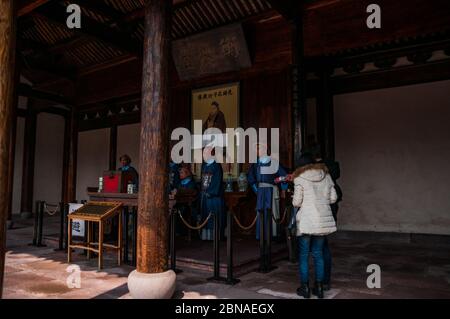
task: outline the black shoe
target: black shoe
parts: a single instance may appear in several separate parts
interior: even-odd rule
[[[304,297],[305,299],[309,299],[311,294],[311,292],[309,287],[309,283],[301,283],[301,285],[297,290],[297,294],[300,296]]]
[[[331,288],[329,281],[328,283],[325,283],[324,281],[323,286],[323,291],[329,291]]]
[[[316,281],[315,286],[312,291],[312,294],[317,296],[319,299],[323,299],[324,295],[323,290],[323,286],[322,282],[317,282]]]

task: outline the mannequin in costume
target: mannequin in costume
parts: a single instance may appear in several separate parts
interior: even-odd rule
[[[252,164],[247,175],[248,182],[257,197],[256,210],[258,214],[258,218],[256,226],[256,239],[260,239],[260,219],[259,217],[263,212],[266,223],[265,228],[268,235],[269,227],[272,227],[272,236],[278,236],[278,228],[276,223],[273,219],[278,219],[280,218],[279,203],[279,189],[275,180],[280,177],[287,177],[287,171],[279,164],[276,172],[272,174],[265,174],[261,171],[263,167],[269,167],[275,159],[267,155],[267,146],[264,144],[257,144],[257,163]],[[282,182],[280,185],[282,191],[287,190],[288,186],[287,182]],[[273,220],[269,221],[268,219],[268,210],[272,210]]]
[[[201,188],[200,203],[201,221],[203,222],[211,212],[216,217],[220,224],[220,237],[222,238],[225,227],[224,218],[224,204],[223,173],[222,166],[216,162],[213,153],[213,149],[207,146],[204,150],[204,157],[203,155],[204,163],[202,164],[201,175]],[[213,240],[214,236],[214,221],[212,217],[205,227],[201,231],[201,240]]]

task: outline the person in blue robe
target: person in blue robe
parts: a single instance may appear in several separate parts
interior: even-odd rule
[[[205,158],[201,171],[201,190],[200,201],[201,223],[207,218],[210,213],[219,221],[220,234],[220,238],[223,238],[225,226],[224,209],[224,204],[223,173],[222,166],[216,162],[213,156],[210,156]],[[213,240],[214,236],[214,220],[212,217],[201,232],[201,240]]]
[[[258,145],[258,155],[257,162],[251,165],[247,175],[248,182],[257,197],[256,212],[257,210],[258,218],[256,225],[256,239],[259,240],[260,236],[260,214],[264,213],[266,236],[268,236],[269,232],[269,227],[272,227],[272,236],[274,237],[278,236],[278,228],[276,223],[273,219],[269,221],[268,216],[268,210],[272,210],[272,214],[274,219],[280,219],[279,204],[279,190],[275,180],[280,177],[287,177],[287,170],[278,163],[278,168],[276,172],[272,174],[265,174],[261,171],[263,167],[269,167],[274,159],[267,155],[267,150]],[[283,181],[280,185],[282,191],[288,190],[288,184]]]
[[[131,158],[127,154],[123,154],[119,159],[121,166],[118,170],[130,174],[132,184],[133,184],[137,187],[139,183],[139,178],[137,170],[133,167],[131,165]]]
[[[169,166],[169,193],[178,188],[180,182],[180,178],[179,171],[180,167],[179,164],[176,163],[172,161],[170,161]]]
[[[189,168],[185,166],[182,166],[179,171],[180,180],[178,186],[178,188],[171,192],[174,198],[187,197],[192,199],[192,202],[189,204],[184,202],[182,203],[177,203],[175,207],[182,215],[184,219],[189,221],[191,223],[197,221],[197,206],[198,190],[197,185],[195,181]],[[176,231],[177,233],[183,235],[187,234],[187,230],[182,223],[181,219],[177,219]]]

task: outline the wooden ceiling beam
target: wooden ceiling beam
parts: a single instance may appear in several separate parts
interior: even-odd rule
[[[61,104],[66,106],[70,106],[71,104],[67,98],[63,96],[52,93],[34,89],[34,88],[27,84],[21,83],[20,83],[18,87],[18,92],[19,96],[22,96],[35,99],[51,102],[57,104]]]
[[[136,56],[142,56],[142,43],[137,43],[130,37],[122,33],[116,29],[110,27],[85,16],[83,16],[81,29],[72,29],[78,34],[87,36],[101,41],[113,46],[123,52],[132,54]],[[63,6],[59,3],[55,3],[55,5],[49,5],[34,12],[32,14],[41,18],[47,19],[65,27],[66,25],[67,14]]]
[[[30,13],[39,7],[49,2],[51,0],[19,0],[18,10],[17,14],[19,18],[26,15]]]
[[[280,13],[287,21],[293,21],[297,19],[301,16],[301,12],[300,8],[302,7],[304,0],[266,0],[272,7],[274,9]]]

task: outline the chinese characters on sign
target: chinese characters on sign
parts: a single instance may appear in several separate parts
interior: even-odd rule
[[[215,92],[199,94],[198,93],[197,98],[198,100],[215,99],[213,98],[221,97],[232,96],[233,94],[233,90],[231,89],[220,90],[222,89],[218,90],[213,91]]]
[[[239,70],[250,67],[251,63],[244,34],[240,24],[233,25],[220,28],[184,39],[174,41],[173,46],[173,56],[178,73],[181,80],[186,80],[195,78],[209,74],[213,74]]]

